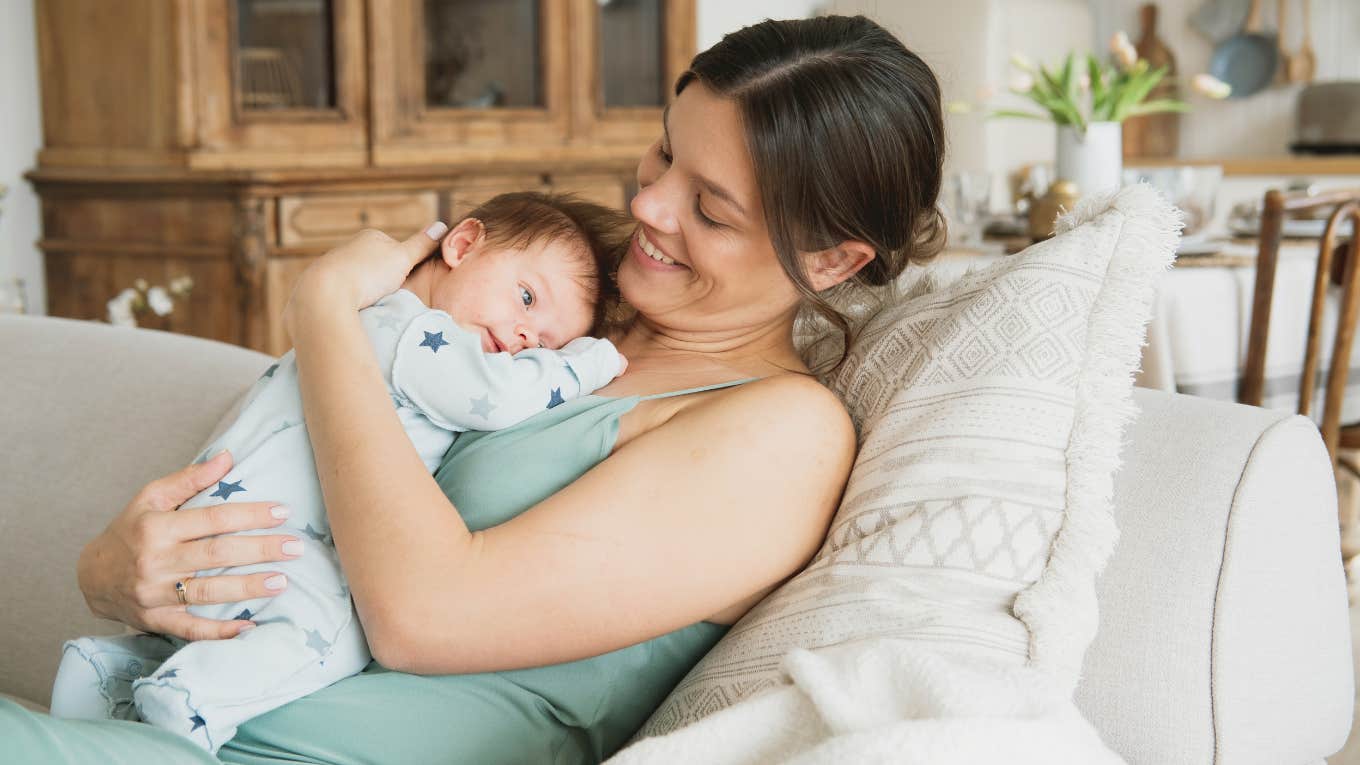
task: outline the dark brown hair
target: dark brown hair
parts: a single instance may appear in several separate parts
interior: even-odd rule
[[[842,345],[833,369],[843,362],[855,334],[848,316],[834,306],[847,291],[890,284],[911,261],[927,261],[944,247],[945,221],[936,206],[946,148],[939,83],[928,65],[890,33],[866,17],[829,16],[802,20],[766,21],[728,34],[717,44],[696,56],[674,86],[677,95],[694,80],[738,104],[773,247],[784,269],[804,299],[804,306],[839,332]],[[844,284],[820,294],[811,289],[800,253],[827,250],[849,239],[872,245],[877,256]]]
[[[464,217],[480,220],[484,228],[485,246],[499,250],[523,249],[540,242],[576,242],[581,246],[574,251],[582,268],[575,274],[578,281],[587,291],[593,306],[591,335],[603,334],[606,328],[606,316],[619,298],[613,275],[635,225],[630,217],[619,211],[587,201],[573,194],[521,191],[501,194],[481,204]]]

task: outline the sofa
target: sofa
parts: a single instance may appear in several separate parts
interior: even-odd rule
[[[1354,694],[1349,620],[1339,548],[1335,491],[1327,454],[1312,421],[1286,413],[1138,389],[1134,397],[1141,413],[1126,433],[1122,466],[1115,481],[1115,514],[1122,536],[1098,586],[1101,625],[1084,663],[1076,703],[1112,748],[1132,763],[1317,764],[1344,745],[1351,725]],[[122,626],[90,616],[75,583],[75,561],[82,546],[146,481],[184,466],[271,359],[241,348],[175,334],[50,318],[0,316],[0,609],[6,627],[0,640],[0,693],[38,709],[47,704],[62,641],[77,635],[118,633]]]

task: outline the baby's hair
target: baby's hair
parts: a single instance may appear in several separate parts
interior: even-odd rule
[[[500,194],[469,212],[465,217],[479,220],[483,225],[486,245],[496,249],[523,249],[541,242],[578,242],[585,250],[577,252],[582,269],[577,274],[578,281],[593,298],[592,335],[604,334],[606,320],[619,298],[613,274],[628,244],[634,224],[629,216],[620,211],[587,201],[573,194],[519,191]]]

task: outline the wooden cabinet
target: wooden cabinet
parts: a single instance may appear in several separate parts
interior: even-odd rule
[[[279,353],[289,346],[276,321],[294,280],[312,258],[361,227],[375,227],[403,237],[438,217],[452,221],[498,192],[525,189],[571,191],[604,204],[623,207],[633,194],[636,163],[657,135],[673,83],[694,53],[694,0],[118,0],[36,0],[45,143],[30,179],[42,198],[49,309],[56,316],[103,319],[106,301],[140,277],[154,283],[189,274],[197,285],[189,298],[155,326]]]

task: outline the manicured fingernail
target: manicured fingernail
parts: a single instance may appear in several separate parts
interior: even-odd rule
[[[438,241],[447,233],[449,229],[448,225],[441,221],[436,221],[425,230],[425,233],[430,239]]]
[[[282,544],[282,551],[287,555],[291,555],[295,556],[303,554],[303,545],[300,541],[294,540],[287,541]]]
[[[270,509],[271,515],[277,519],[285,519],[289,517],[290,513],[290,509],[286,506],[280,505],[276,505]]]
[[[248,623],[242,626],[241,625],[239,632],[244,632],[253,629],[257,626],[255,623]]]
[[[226,449],[222,449],[215,453],[209,460],[210,461],[214,460],[226,453],[229,451]]]
[[[287,582],[285,575],[275,575],[265,580],[265,585],[267,589],[275,591],[285,589]]]

